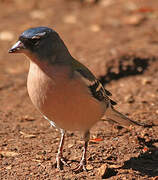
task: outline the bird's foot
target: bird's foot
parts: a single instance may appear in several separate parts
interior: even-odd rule
[[[78,173],[82,171],[87,171],[86,166],[86,160],[84,159],[82,160],[81,160],[78,166],[74,169],[72,170],[76,173]]]
[[[57,168],[60,170],[64,169],[63,168],[63,164],[64,165],[68,167],[70,167],[70,165],[66,162],[65,158],[61,155],[57,155],[56,160],[57,164]]]

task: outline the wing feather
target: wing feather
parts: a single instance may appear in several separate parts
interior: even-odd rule
[[[80,75],[80,79],[81,77],[82,79],[87,85],[93,97],[97,99],[99,101],[106,101],[104,102],[111,101],[109,102],[113,105],[116,105],[117,103],[109,98],[112,94],[107,90],[106,90],[100,82],[100,81],[96,79],[94,75],[90,72],[88,68],[87,68],[83,65],[77,61],[73,61],[76,63],[72,65],[73,69],[73,74],[75,74],[76,76],[76,74]]]

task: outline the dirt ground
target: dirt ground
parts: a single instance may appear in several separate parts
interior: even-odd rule
[[[60,179],[68,180],[87,179],[158,179],[158,74],[158,1],[154,0],[100,0],[96,3],[86,0],[43,0],[39,1],[31,0],[26,1],[22,0],[0,0],[0,91],[0,179],[14,180],[33,179],[45,179],[49,180]],[[30,27],[36,26],[48,26],[55,29],[61,36],[67,45],[72,55],[90,68],[113,95],[113,98],[118,104],[116,108],[136,121],[149,124],[149,127],[135,127],[130,130],[109,123],[105,121],[98,122],[91,130],[91,138],[88,149],[87,166],[88,172],[83,172],[75,174],[66,166],[60,173],[55,167],[55,158],[59,142],[60,134],[50,126],[48,122],[41,117],[32,104],[28,96],[26,86],[27,75],[29,64],[26,58],[22,55],[8,54],[8,50],[16,41],[20,33]],[[78,164],[81,156],[83,141],[79,132],[67,132],[64,150],[64,155],[73,169]]]

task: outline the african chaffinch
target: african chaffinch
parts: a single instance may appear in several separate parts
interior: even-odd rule
[[[83,132],[84,136],[84,148],[82,158],[79,165],[74,171],[86,170],[86,153],[90,135],[89,131],[92,126],[105,115],[107,119],[122,124],[120,125],[128,126],[138,124],[114,109],[115,102],[108,97],[112,94],[105,89],[88,68],[72,57],[64,43],[57,32],[47,27],[37,27],[35,28],[31,28],[25,31],[20,35],[19,40],[9,51],[9,53],[24,53],[30,60],[30,65],[27,82],[28,93],[34,105],[53,126],[60,130],[61,134],[61,138],[56,159],[58,168],[61,168],[62,163],[66,164],[62,155],[65,132],[66,130]]]

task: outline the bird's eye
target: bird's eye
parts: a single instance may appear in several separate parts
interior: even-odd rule
[[[36,38],[38,39],[34,38],[32,40],[31,38],[31,43],[34,45],[38,45],[40,41],[40,39]]]

